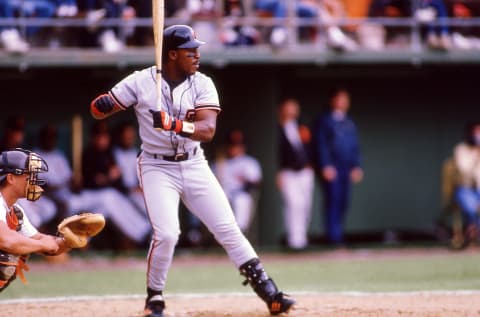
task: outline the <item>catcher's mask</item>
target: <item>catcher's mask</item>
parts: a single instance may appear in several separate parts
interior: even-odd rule
[[[21,175],[26,174],[28,175],[25,188],[25,196],[27,200],[34,201],[39,199],[42,194],[43,190],[41,186],[47,184],[44,179],[39,178],[39,173],[43,173],[48,171],[48,166],[45,160],[35,153],[21,148],[15,148],[17,149],[8,150],[1,153],[0,164],[0,184],[6,178],[7,174]]]

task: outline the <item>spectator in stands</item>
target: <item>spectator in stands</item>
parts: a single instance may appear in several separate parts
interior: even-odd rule
[[[412,8],[410,0],[372,0],[368,15],[370,17],[403,18],[407,18],[412,16]],[[375,33],[383,33],[384,45],[380,45],[376,44],[377,47],[380,46],[382,47],[388,43],[389,44],[399,46],[409,46],[409,36],[410,28],[394,26],[385,26],[375,25],[377,32]]]
[[[445,21],[441,20],[449,16],[444,0],[420,0],[416,1],[406,0],[373,0],[369,12],[369,16],[374,17],[389,17],[393,18],[408,17],[413,17],[426,26],[426,43],[429,48],[443,50],[448,50],[452,47],[450,30],[448,25]],[[396,42],[405,45],[409,44],[407,40],[410,28],[390,27],[386,27],[390,39],[396,36]],[[436,19],[440,19],[437,24]]]
[[[229,133],[227,138],[225,152],[218,155],[212,167],[212,169],[225,192],[234,212],[236,220],[241,230],[244,234],[248,234],[254,215],[259,192],[259,188],[262,178],[262,171],[259,162],[253,156],[246,154],[246,146],[244,140],[244,136],[241,130],[236,129]]]
[[[284,18],[288,16],[288,7],[286,1],[276,0],[255,0],[254,5],[258,15],[269,16],[275,18]],[[296,16],[304,18],[316,18],[318,15],[318,7],[316,3],[301,1],[303,0],[296,0],[293,6]],[[270,43],[275,46],[284,46],[287,42],[287,29],[282,26],[276,26],[271,30]]]
[[[57,11],[57,4],[51,0],[25,0],[21,1],[15,0],[0,0],[0,18],[14,18],[18,17],[27,18],[51,18],[55,16]],[[23,39],[16,27],[5,25],[7,26],[0,26],[0,40],[6,51],[13,53],[26,53],[29,49],[30,45]],[[38,32],[42,27],[34,25],[25,27],[26,38],[29,38],[38,34]],[[63,1],[73,1],[71,0],[60,0]],[[61,9],[63,13],[65,10]]]
[[[29,45],[24,39],[21,35],[18,29],[12,25],[0,25],[0,40],[1,44],[6,51],[10,53],[25,53],[29,50]],[[15,12],[13,6],[11,2],[7,0],[0,0],[0,18],[15,18]]]
[[[354,51],[359,48],[357,43],[351,36],[347,36],[345,31],[346,27],[337,25],[339,20],[346,17],[347,15],[346,9],[344,3],[340,0],[324,0],[319,2],[319,14],[322,21],[327,26],[325,27],[327,44],[331,47],[338,50]]]
[[[251,25],[242,24],[238,22],[239,19],[245,17],[247,13],[243,1],[239,0],[225,0],[225,10],[224,14],[226,18],[221,35],[221,39],[222,43],[228,46],[249,45],[257,44],[260,40],[260,33],[256,28]]]
[[[480,49],[480,28],[477,26],[452,26],[452,43],[454,47],[463,50]],[[480,10],[480,1],[450,0],[447,4],[449,15],[454,18],[465,19],[470,19],[479,16]]]
[[[56,5],[56,16],[59,17],[73,17],[77,15],[78,14],[78,10],[77,1],[75,0],[53,0],[53,1]]]
[[[478,233],[480,206],[480,121],[470,123],[466,125],[465,136],[463,141],[455,146],[454,151],[454,160],[456,169],[458,174],[458,178],[455,195],[455,199],[463,212],[466,224],[466,237],[469,242],[475,242],[478,238]]]
[[[430,48],[446,50],[451,49],[452,45],[449,27],[447,23],[440,20],[440,25],[437,25],[430,23],[437,19],[443,19],[449,17],[446,5],[443,0],[421,0],[419,6],[415,11],[415,16],[418,20],[427,24],[427,44]]]
[[[189,15],[186,9],[186,4],[187,0],[177,0],[173,1],[165,1],[165,18],[173,18],[183,20],[190,20]],[[134,29],[134,34],[131,39],[131,41],[134,45],[145,46],[154,46],[153,28],[150,26],[139,26]],[[128,4],[133,7],[136,13],[136,17],[141,18],[152,18],[152,0],[129,0]]]
[[[179,14],[181,19],[185,21],[185,24],[191,25],[195,30],[198,37],[204,39],[207,43],[218,44],[219,33],[216,18],[220,17],[221,9],[219,0],[186,0],[183,8],[178,11],[177,15]]]
[[[314,183],[314,174],[311,165],[311,160],[310,141],[311,137],[309,129],[306,126],[299,124],[300,106],[297,100],[289,98],[280,103],[278,111],[279,134],[278,145],[278,151],[279,165],[276,180],[277,186],[281,193],[283,200],[285,226],[287,233],[286,244],[292,250],[297,251],[305,249],[308,245],[308,230],[310,222]]]
[[[363,171],[360,165],[360,149],[357,130],[353,121],[347,114],[350,107],[350,93],[344,88],[336,88],[330,96],[330,110],[319,116],[314,125],[314,140],[315,168],[323,188],[324,198],[325,231],[330,242],[335,245],[340,245],[344,243],[344,232],[343,227],[350,199],[351,183],[359,183],[363,177]]]
[[[128,5],[127,0],[108,0],[104,1],[96,0],[79,0],[78,4],[81,11],[85,13],[88,25],[88,35],[94,35],[97,42],[106,53],[116,53],[124,48],[126,38],[133,35],[134,31],[134,25],[128,22],[137,15],[134,8]],[[101,27],[100,22],[105,18],[123,19],[119,27],[107,26]],[[89,44],[88,42],[89,36],[86,36],[86,43]]]
[[[56,4],[49,0],[25,0],[21,1],[13,0],[0,0],[8,2],[10,6],[13,10],[14,16],[18,16],[28,18],[51,18],[55,16],[56,12]],[[36,35],[41,28],[40,26],[26,26],[26,36],[29,37]]]
[[[123,187],[133,204],[146,216],[146,209],[137,174],[137,165],[136,163],[139,150],[136,145],[137,139],[136,129],[132,123],[128,122],[122,122],[117,127],[115,134],[116,141],[113,150],[114,158],[120,170]]]
[[[355,50],[357,47],[356,43],[350,38],[337,26],[333,23],[334,19],[331,12],[339,13],[337,9],[341,4],[336,0],[327,0],[326,2],[318,3],[314,1],[302,0],[295,0],[294,9],[297,16],[301,18],[317,18],[319,17],[326,22],[326,26],[327,44],[336,49],[350,51]],[[288,14],[287,2],[278,0],[255,0],[255,8],[264,16],[266,11],[271,16],[275,18],[285,18]],[[287,30],[282,26],[275,26],[271,32],[270,43],[276,46],[283,46],[287,41]],[[332,8],[335,8],[332,12]]]

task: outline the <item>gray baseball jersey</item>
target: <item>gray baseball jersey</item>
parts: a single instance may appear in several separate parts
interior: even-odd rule
[[[139,134],[142,141],[141,149],[145,152],[166,155],[173,155],[177,153],[189,152],[201,143],[188,138],[182,137],[170,131],[164,131],[160,132],[154,129],[152,116],[149,110],[155,110],[157,94],[155,78],[156,68],[150,67],[140,71],[136,71],[117,84],[111,89],[110,94],[122,108],[134,107],[139,126]],[[211,79],[200,72],[196,72],[172,91],[164,79],[162,85],[162,100],[163,110],[181,120],[193,121],[196,110],[209,109],[220,111],[219,100],[216,89]]]
[[[257,256],[251,245],[241,232],[235,220],[232,210],[220,185],[210,169],[201,149],[199,142],[186,137],[182,137],[171,131],[158,131],[153,128],[153,119],[149,110],[155,110],[157,97],[155,79],[156,67],[151,67],[133,73],[122,80],[111,89],[109,93],[122,108],[133,107],[139,124],[139,135],[142,141],[142,152],[138,159],[138,172],[148,214],[153,230],[153,236],[148,255],[147,286],[155,290],[164,290],[168,270],[172,260],[180,231],[178,215],[178,207],[180,198],[190,211],[198,217],[214,235],[217,240],[224,248],[237,267]],[[162,90],[162,110],[181,120],[194,121],[196,111],[207,109],[220,111],[218,95],[212,80],[204,74],[197,72],[171,90],[167,82],[163,79]],[[172,156],[181,153],[188,153],[188,160],[172,161],[164,160],[162,156]]]

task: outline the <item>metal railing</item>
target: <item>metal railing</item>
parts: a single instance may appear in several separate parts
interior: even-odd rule
[[[461,18],[438,18],[428,23],[424,23],[415,18],[399,18],[367,17],[365,18],[344,18],[335,20],[335,25],[340,26],[346,26],[368,24],[374,24],[393,29],[401,27],[404,31],[409,30],[410,41],[410,49],[417,52],[422,46],[422,41],[421,30],[425,25],[440,26],[446,25],[450,27],[463,28],[480,27],[480,18],[477,17],[465,19]],[[261,28],[270,28],[276,26],[284,26],[289,35],[288,40],[284,48],[285,49],[294,51],[296,47],[302,44],[299,40],[297,31],[299,27],[315,27],[321,36],[326,28],[333,23],[326,23],[320,19],[316,18],[300,18],[296,17],[276,18],[271,18],[251,16],[245,17],[235,17],[233,21],[234,25],[250,26]],[[85,18],[30,18],[21,17],[17,18],[0,18],[0,27],[11,26],[17,27],[22,34],[26,34],[25,30],[29,27],[53,27],[58,29],[69,28],[91,28],[92,24]],[[152,27],[152,18],[132,18],[127,20],[119,18],[105,18],[95,24],[95,27],[110,27],[118,28],[119,37],[125,41],[126,37],[122,31],[125,27],[135,28],[140,27]],[[232,22],[232,18],[228,17],[218,17],[207,20],[203,18],[199,19],[193,18],[188,20],[175,18],[166,18],[166,26],[177,23],[190,24],[200,22],[211,22],[219,32]],[[316,48],[321,50],[326,48],[320,43]],[[259,44],[268,44],[268,40],[262,39]],[[221,38],[217,35],[219,42]]]

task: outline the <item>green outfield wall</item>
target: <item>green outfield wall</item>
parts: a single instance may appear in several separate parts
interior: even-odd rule
[[[348,233],[376,232],[392,229],[427,231],[441,213],[440,174],[442,161],[451,154],[453,145],[462,138],[463,126],[468,120],[480,118],[478,78],[480,65],[473,64],[432,64],[421,66],[386,64],[336,65],[311,65],[306,63],[292,65],[264,64],[228,66],[221,68],[207,66],[202,69],[217,83],[223,110],[219,117],[217,133],[214,142],[205,146],[207,155],[212,159],[214,151],[230,128],[244,128],[247,137],[249,152],[260,160],[265,175],[253,236],[255,242],[265,245],[278,244],[283,232],[283,221],[280,196],[275,187],[276,157],[276,105],[283,96],[298,97],[302,106],[302,122],[311,124],[316,115],[327,107],[327,93],[333,86],[344,85],[350,90],[352,97],[352,115],[359,126],[365,173],[365,182],[355,187],[351,208],[347,221]],[[22,72],[17,69],[1,69],[0,82],[2,89],[2,119],[12,114],[24,114],[27,124],[26,146],[35,146],[38,129],[48,121],[58,125],[61,132],[60,145],[70,156],[70,120],[74,114],[80,114],[84,120],[86,141],[91,120],[88,111],[88,104],[93,97],[107,90],[117,81],[130,72],[132,68],[100,67],[91,68],[75,67],[28,69]],[[317,187],[312,214],[311,233],[323,234],[321,211],[322,197]],[[122,120],[133,119],[133,111],[127,111],[109,120],[113,124]]]

